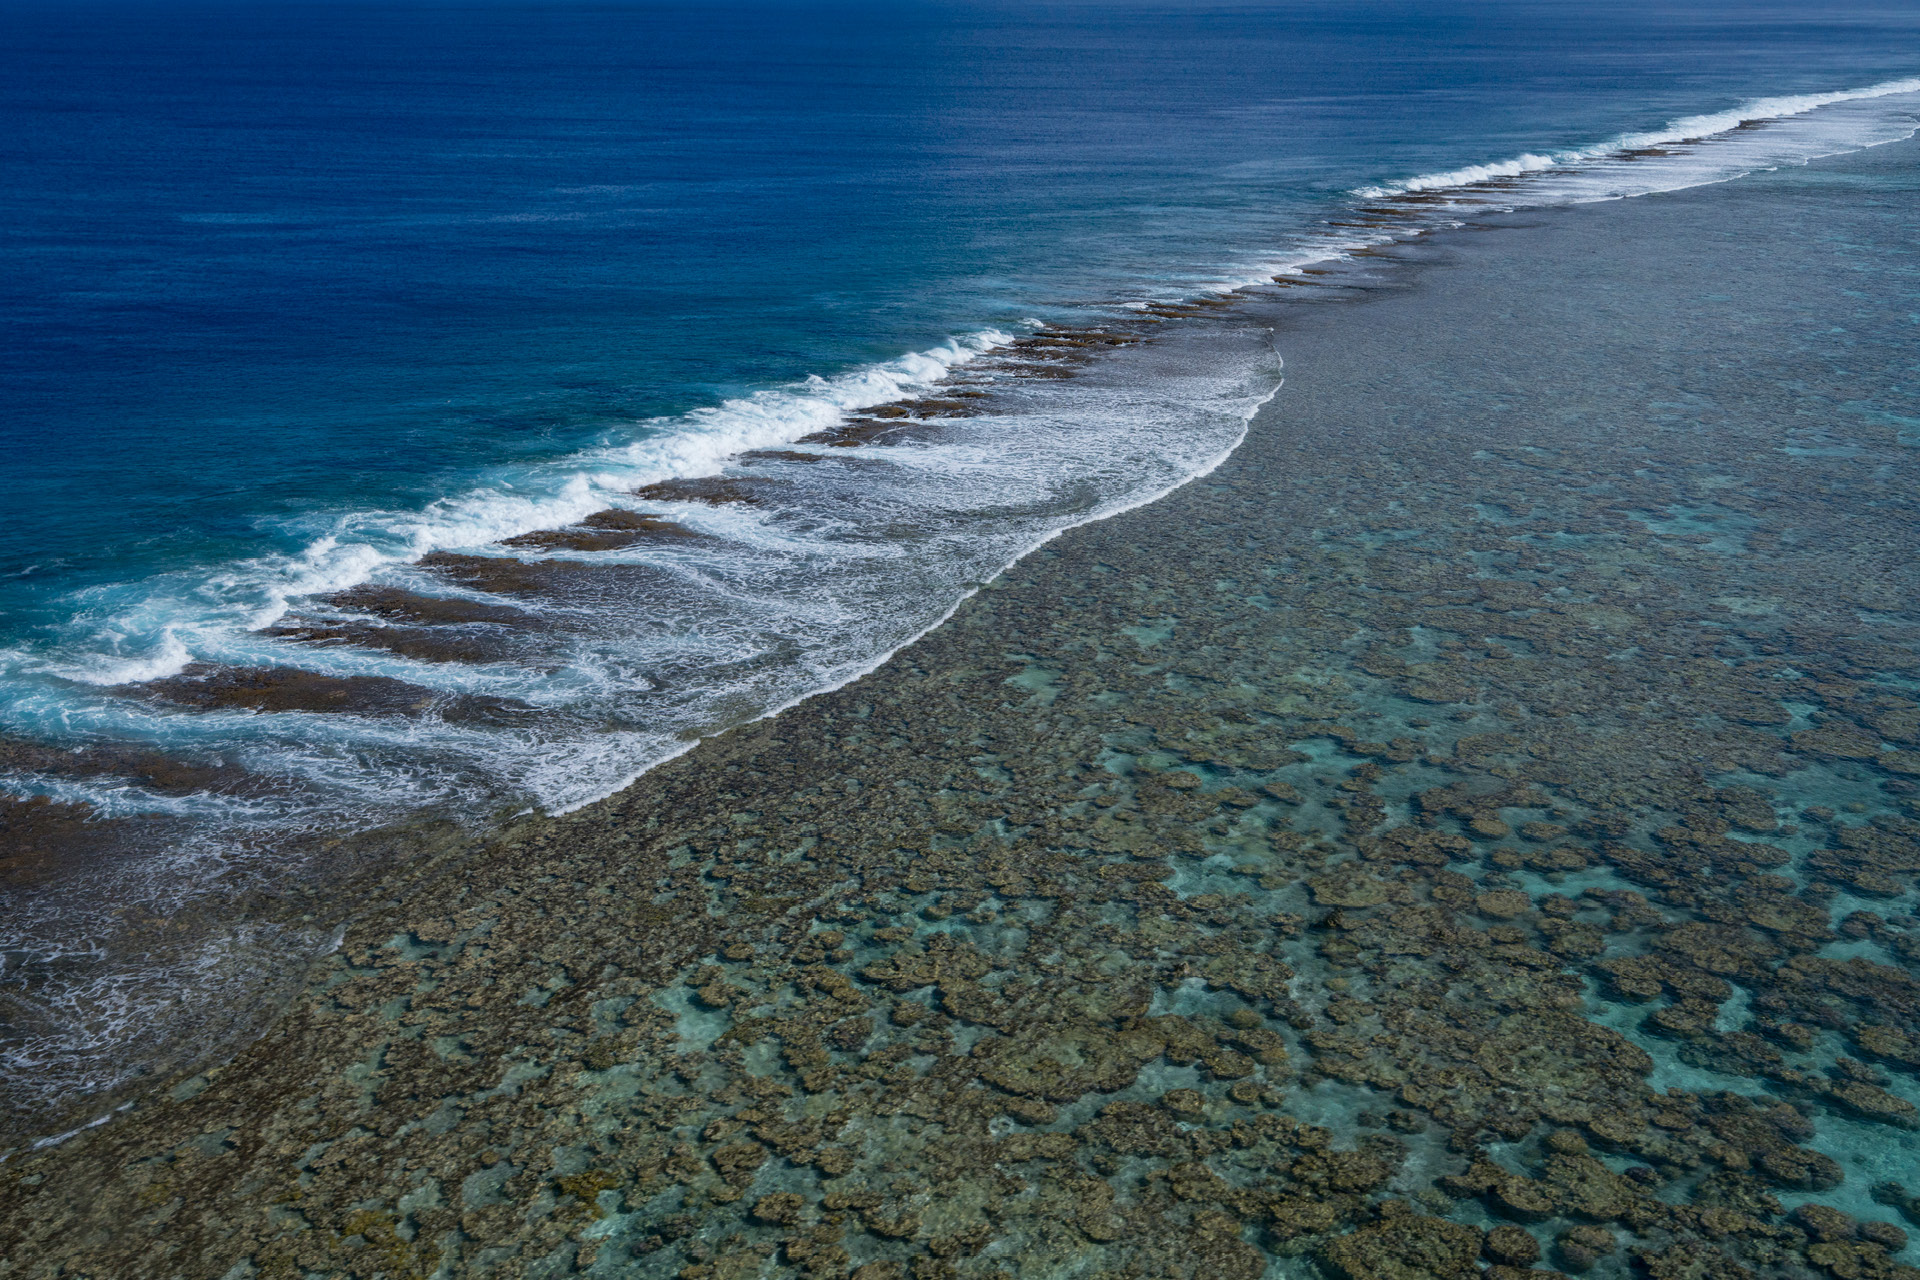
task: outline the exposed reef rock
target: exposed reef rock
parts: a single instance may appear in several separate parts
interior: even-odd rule
[[[518,549],[593,551],[616,550],[652,541],[694,538],[700,535],[685,526],[666,519],[620,508],[612,508],[587,516],[574,528],[538,531],[507,539],[501,545]]]
[[[136,686],[140,692],[154,699],[197,711],[232,709],[279,712],[296,711],[375,715],[436,715],[449,720],[502,717],[531,709],[515,700],[479,695],[445,695],[407,682],[379,676],[332,676],[296,668],[236,668],[197,664],[174,676]]]
[[[520,609],[496,602],[476,601],[459,597],[426,596],[397,588],[367,585],[324,596],[323,602],[343,611],[364,613],[399,622],[424,625],[450,625],[488,623],[512,626],[528,623],[532,616]]]

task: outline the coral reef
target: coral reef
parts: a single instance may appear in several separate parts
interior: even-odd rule
[[[1728,195],[1711,193],[1456,241],[1467,266],[1359,306],[1266,302],[1290,352],[1294,383],[1228,464],[1161,502],[1051,542],[870,678],[704,744],[605,802],[373,877],[366,909],[266,1038],[99,1128],[0,1165],[0,1275],[495,1276],[1240,1278],[1318,1270],[1351,1280],[1625,1274],[1668,1280],[1920,1280],[1899,1217],[1913,1221],[1920,1063],[1920,806],[1912,450],[1861,414],[1843,451],[1804,444],[1857,390],[1865,364],[1910,361],[1911,347],[1823,340],[1738,236],[1658,257],[1640,219],[1727,216]],[[1634,369],[1636,414],[1583,412],[1545,379],[1512,380],[1509,363]],[[1739,290],[1748,329],[1702,354],[1662,332],[1691,322],[1658,299]],[[1489,321],[1531,272],[1574,302]],[[1766,235],[1798,234],[1772,205]]]

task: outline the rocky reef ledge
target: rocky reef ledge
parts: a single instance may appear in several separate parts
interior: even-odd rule
[[[308,987],[260,1042],[63,1142],[0,1163],[0,1277],[913,1277],[1439,1280],[1639,1272],[1659,1280],[1920,1280],[1904,1230],[1920,1216],[1920,782],[1912,391],[1911,146],[1787,175],[1469,229],[1401,255],[1421,261],[1247,305],[1274,323],[1291,379],[1229,464],[1155,505],[1057,539],[867,680],[709,742],[600,805],[384,874]]]

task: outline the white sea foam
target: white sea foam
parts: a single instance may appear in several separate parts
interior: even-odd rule
[[[1860,89],[1756,99],[1739,108],[1681,118],[1658,130],[1625,135],[1614,142],[1615,149],[1631,150],[1708,137],[1734,129],[1744,124],[1766,122],[1800,115],[1834,104],[1920,93],[1920,77],[1908,77]]]
[[[245,560],[214,571],[165,576],[133,588],[117,586],[81,592],[75,602],[77,634],[52,653],[15,651],[0,656],[0,668],[101,687],[144,682],[176,674],[195,662],[227,659],[248,633],[281,619],[295,600],[337,592],[368,581],[384,569],[444,550],[476,550],[532,530],[564,526],[623,500],[632,489],[649,483],[716,474],[736,453],[783,445],[841,422],[846,414],[913,395],[936,384],[956,367],[1012,340],[1009,334],[989,329],[954,338],[938,347],[832,377],[811,376],[800,384],[761,391],[675,417],[637,423],[629,440],[490,478],[488,482],[413,511],[363,510],[332,514],[299,552]]]
[[[30,1018],[19,1021],[0,1048],[0,1073],[21,1103],[32,1097],[50,1103],[79,1091],[94,1096],[130,1083],[155,1070],[186,1064],[240,1034],[255,1031],[274,1006],[272,997],[298,981],[305,961],[327,950],[327,936],[318,932],[242,925],[167,953],[160,938],[150,944],[138,967],[102,965],[103,945],[89,940],[63,951],[43,947],[27,962],[37,973],[22,973],[22,953],[14,952],[0,968],[0,977],[15,987],[30,982],[35,995]],[[91,1122],[35,1141],[33,1150],[57,1143],[116,1114],[111,1111]]]
[[[1271,372],[1238,364],[1229,371],[1200,371],[1185,396],[1142,405],[1135,396],[1127,397],[1136,428],[1172,427],[1182,420],[1200,430],[1155,432],[1156,442],[1185,441],[1160,467],[1145,466],[1133,484],[1122,483],[1107,499],[1015,532],[1011,538],[981,539],[987,556],[953,567],[950,601],[937,615],[919,617],[913,630],[895,636],[885,645],[847,649],[784,700],[758,708],[756,719],[776,715],[808,699],[846,686],[878,669],[896,654],[942,625],[988,582],[1046,543],[1071,530],[1155,502],[1174,489],[1213,472],[1240,446],[1255,415],[1281,389],[1283,361],[1266,333],[1257,342],[1271,361]],[[1008,473],[1034,478],[1040,456],[1060,456],[1059,441],[1048,439],[1067,424],[1042,414],[1017,425],[1006,440],[960,442],[931,448],[890,450],[888,462],[916,471],[936,488],[958,475],[998,478],[1002,490]],[[543,779],[552,813],[570,813],[625,788],[651,769],[694,748],[698,739],[688,738],[650,759],[634,759],[636,767],[586,783],[571,767],[551,768]],[[952,504],[957,515],[978,506],[983,495],[971,485],[948,491],[969,496]],[[1100,464],[1119,474],[1139,466],[1140,460],[1107,458]],[[1071,427],[1100,415],[1097,402]],[[1152,409],[1174,412],[1160,419]],[[1077,457],[1072,460],[1083,467],[1091,460]]]
[[[1517,207],[1621,198],[1724,181],[1748,173],[1900,140],[1914,134],[1920,103],[1920,77],[1850,91],[1758,99],[1735,109],[1680,118],[1658,129],[1623,134],[1592,145],[1462,166],[1355,190],[1358,199],[1377,200],[1406,195],[1457,196],[1464,205]],[[1397,241],[1407,228],[1363,231],[1347,226],[1325,225],[1304,232],[1281,252],[1250,259],[1244,267],[1207,283],[1208,287],[1227,291],[1257,287]],[[1427,225],[1444,224],[1451,215],[1442,203]]]
[[[1755,99],[1737,107],[1679,118],[1655,129],[1625,133],[1594,144],[1545,154],[1535,153],[1413,177],[1356,191],[1361,198],[1376,199],[1415,193],[1451,191],[1497,180],[1543,174],[1613,160],[1631,152],[1718,140],[1745,125],[1781,122],[1839,105],[1920,94],[1920,77],[1889,81],[1859,89]],[[1760,146],[1744,154],[1722,153],[1677,186],[1720,180],[1770,165],[1796,163],[1911,135],[1913,122],[1877,114],[1849,120],[1834,134],[1795,135],[1775,130]],[[1661,174],[1646,173],[1653,184],[1647,190],[1675,189],[1669,184],[1676,173],[1671,170]],[[1643,192],[1611,189],[1588,199]],[[1813,150],[1799,144],[1815,141]]]
[[[1550,155],[1528,153],[1506,160],[1467,166],[1442,172],[1418,176],[1392,186],[1364,188],[1359,194],[1371,198],[1400,194],[1449,189],[1500,179],[1541,172],[1580,159],[1582,152],[1566,151]]]

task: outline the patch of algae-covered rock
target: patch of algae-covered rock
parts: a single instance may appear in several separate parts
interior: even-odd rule
[[[1463,1280],[1478,1273],[1477,1262],[1484,1242],[1479,1229],[1430,1216],[1402,1213],[1327,1242],[1320,1255],[1334,1273],[1346,1280]]]
[[[1146,1062],[1161,1057],[1166,1043],[1146,1029],[1110,1030],[1089,1027],[1049,1028],[1030,1028],[1007,1038],[986,1040],[975,1047],[979,1078],[1009,1092],[1059,1103],[1076,1101],[1089,1093],[1115,1093],[1132,1084]]]
[[[1449,242],[1472,266],[1352,308],[1243,303],[1288,327],[1291,418],[1262,420],[1226,465],[1161,502],[1053,541],[871,677],[700,745],[604,803],[352,885],[360,914],[261,1042],[64,1143],[0,1163],[0,1276],[523,1277],[1200,1280],[1319,1274],[1351,1280],[1642,1274],[1657,1280],[1914,1280],[1920,1088],[1920,784],[1906,767],[1920,722],[1916,542],[1920,455],[1862,424],[1857,454],[1802,448],[1803,433],[1911,363],[1911,332],[1858,314],[1843,342],[1801,324],[1805,305],[1846,309],[1863,273],[1827,274],[1790,205],[1732,203],[1728,190],[1575,212],[1559,223]],[[1748,319],[1736,340],[1677,325],[1671,293],[1739,295]],[[1872,201],[1820,197],[1818,228],[1881,216]],[[1756,268],[1756,243],[1795,251],[1795,278]],[[1687,216],[1714,234],[1665,252]],[[1573,375],[1597,398],[1575,413],[1563,393]],[[1606,300],[1541,312],[1543,297]]]

